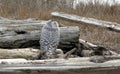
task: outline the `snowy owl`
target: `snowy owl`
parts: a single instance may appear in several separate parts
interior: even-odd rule
[[[47,52],[45,54],[47,58],[56,58],[54,57],[55,53],[55,52],[59,43],[60,39],[60,32],[58,23],[54,21],[50,20],[45,24],[44,24],[41,32],[41,36],[40,39],[41,37],[40,42],[40,49],[44,51],[45,52]]]

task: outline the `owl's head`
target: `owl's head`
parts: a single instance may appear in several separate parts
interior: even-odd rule
[[[56,28],[60,26],[59,25],[56,21],[50,20],[47,22],[47,26],[52,28]]]

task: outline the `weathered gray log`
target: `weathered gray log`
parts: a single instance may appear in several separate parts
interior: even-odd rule
[[[41,29],[43,25],[44,24],[47,22],[41,22],[39,23],[26,23],[18,24],[20,23],[16,24],[7,24],[9,25],[3,24],[4,25],[0,24],[0,36],[6,35],[10,34],[8,35],[16,34],[18,32],[22,32],[20,31],[25,32],[29,31],[27,32],[37,30],[41,30]]]
[[[77,57],[79,58],[75,58],[61,59],[52,59],[38,60],[29,60],[21,61],[17,62],[19,61],[16,61],[12,60],[14,61],[7,59],[9,60],[5,59],[0,59],[0,64],[4,64],[2,63],[5,62],[5,64],[14,64],[12,65],[17,64],[39,64],[44,65],[42,64],[47,65],[82,65],[86,66],[87,69],[87,66],[91,64],[90,68],[91,67],[100,67],[96,65],[98,64],[96,62],[96,64],[90,61],[92,57]],[[108,64],[113,63],[115,62],[112,60],[116,60],[116,62],[120,62],[120,55],[114,55],[112,56],[105,56],[108,58],[117,58],[118,60],[115,59],[109,60],[101,64],[102,67],[102,64]],[[104,68],[106,66],[107,68],[107,65],[104,65]]]
[[[84,57],[86,58],[75,58],[61,59],[52,59],[38,60],[29,60],[21,61],[17,62],[19,61],[14,61],[14,58],[13,61],[8,59],[9,60],[5,59],[0,59],[0,63],[1,65],[4,61],[5,63],[6,64],[35,64],[48,65],[46,64],[51,65],[63,65],[67,64],[71,65],[80,64],[80,63],[83,64],[87,63],[86,64],[88,63],[93,63],[91,62],[90,62],[90,58],[88,57]],[[17,60],[17,59],[16,58],[16,60]],[[19,58],[19,60],[20,60],[20,59]],[[22,58],[22,60],[23,60],[23,59]]]
[[[94,64],[94,63],[90,61],[93,57],[76,57],[78,58],[74,58],[62,59],[52,59],[38,60],[31,60],[21,61],[17,62],[19,61],[16,61],[12,60],[14,61],[10,60],[10,62],[8,58],[8,60],[6,59],[0,59],[0,64],[3,64],[1,63],[6,62],[6,64],[42,64],[46,65],[44,64],[51,65],[67,65],[65,64],[69,65],[73,65],[82,64],[80,65],[84,64],[85,66],[85,63],[87,67],[87,64]],[[103,63],[109,63],[110,61],[118,59],[119,61],[120,62],[119,58],[120,60],[120,55],[115,55],[111,56],[107,56],[105,57],[109,59],[110,58],[111,60],[107,60],[106,62]],[[98,56],[98,58],[101,57],[103,56]],[[111,58],[115,58],[117,59],[111,59]],[[114,63],[114,62],[113,61],[113,63]]]
[[[19,20],[15,20],[14,18],[14,20],[3,18],[1,19],[0,20],[0,37],[12,35],[15,36],[13,35],[28,33],[26,32],[37,30],[41,30],[41,29],[43,25],[44,24],[48,21],[35,20],[31,19]]]
[[[9,74],[7,73],[12,74],[105,74],[110,73],[108,74],[112,74],[116,73],[114,74],[119,74],[120,70],[119,71],[120,66],[119,61],[117,62],[112,61],[114,62],[112,63],[106,63],[102,64],[104,63],[100,64],[102,63],[92,64],[85,64],[69,65],[47,65],[33,64],[35,65],[27,64],[19,64],[15,65],[17,64],[13,65],[15,64],[5,65],[7,64],[1,65],[0,69],[0,73],[3,74]]]
[[[63,13],[64,12],[52,12],[51,15],[55,17],[58,17],[64,19],[70,20],[75,22],[89,24],[95,26],[101,27],[111,30],[118,32],[120,32],[120,24],[117,23],[104,21],[91,18],[88,18],[75,15]]]
[[[18,24],[19,22],[19,24],[32,23],[39,23],[44,21],[42,20],[37,20],[34,18],[22,19],[12,19],[8,18],[10,19],[6,18],[0,17],[0,24],[3,24],[1,25],[6,24],[6,25],[9,24]]]
[[[112,69],[112,71],[118,68],[120,68],[120,59],[115,60],[111,60],[101,63],[96,63],[90,62],[91,58],[92,57],[83,57],[81,58],[76,58],[60,59],[54,59],[38,60],[34,60],[18,59],[0,59],[0,72],[4,72],[5,73],[6,71],[11,73],[8,74],[10,74],[16,73],[20,74],[24,73],[25,74],[29,73],[34,74],[34,72],[37,73],[51,73],[51,74],[55,72],[55,73],[59,73],[62,72],[63,74],[70,71],[70,72],[74,73],[78,72],[80,73],[84,73],[84,71],[88,71],[90,73],[87,73],[87,74],[91,73],[89,74],[93,74],[95,72],[100,70],[101,73],[101,70],[109,70],[110,68],[110,72]],[[117,55],[117,57],[120,57],[120,55]],[[93,70],[95,71],[92,73],[91,72]],[[112,57],[111,55],[110,57]],[[110,74],[112,74],[111,72]],[[103,72],[104,74],[104,71]]]
[[[43,27],[43,24],[45,24],[47,21],[39,21],[39,22],[35,22],[34,21],[32,22],[32,21],[31,22],[23,21],[23,20],[19,20],[19,21],[18,20],[16,21],[16,20],[12,20],[12,22],[11,21],[8,23],[7,24],[4,21],[2,23],[0,23],[0,36],[5,36],[6,35],[7,36],[7,35],[16,35],[16,34],[22,34],[30,31],[34,31],[34,30],[41,30],[42,27]],[[16,21],[15,23],[14,21]],[[59,26],[61,26],[60,24]],[[18,21],[18,22],[17,21]],[[20,21],[20,22],[19,22]],[[65,26],[64,26],[65,27]]]
[[[21,30],[20,32],[18,31],[16,35],[16,33],[14,34],[9,34],[9,33],[6,35],[4,34],[0,36],[0,48],[17,48],[28,47],[35,46],[39,46],[40,34],[40,30],[36,30],[28,32],[23,30],[23,33]],[[73,48],[78,41],[79,43],[79,29],[76,25],[76,27],[60,27],[60,41],[59,48],[63,49],[64,48]]]
[[[20,49],[11,49],[13,50],[7,49],[0,49],[0,59],[8,59],[19,58],[30,59],[34,59],[38,58],[38,56],[40,52],[40,50],[39,49],[27,48],[24,48]]]

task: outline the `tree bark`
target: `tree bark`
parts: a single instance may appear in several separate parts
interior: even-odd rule
[[[57,17],[68,20],[75,21],[73,22],[83,23],[95,26],[102,27],[106,29],[111,30],[116,32],[120,32],[120,24],[116,24],[118,23],[104,21],[91,18],[88,18],[75,15],[63,13],[64,12],[52,12],[51,15],[55,17]]]

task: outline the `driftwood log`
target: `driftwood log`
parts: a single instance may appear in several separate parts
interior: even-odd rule
[[[18,59],[14,59],[10,60],[12,59],[5,60],[7,59],[2,59],[0,62],[1,62],[0,67],[0,73],[3,74],[9,73],[10,74],[60,74],[58,73],[67,74],[65,73],[73,74],[77,74],[75,73],[80,74],[108,74],[106,73],[113,74],[119,74],[120,70],[119,71],[120,65],[120,60],[114,60],[103,63],[97,63],[89,62],[89,57],[85,58],[78,58],[62,59],[58,59],[42,60],[32,60]]]
[[[37,30],[41,30],[41,29],[44,23],[45,25],[45,22],[44,22],[41,22],[37,23],[20,23],[10,24],[12,23],[6,24],[0,24],[0,36],[9,35],[13,35],[17,33],[21,33],[21,34],[31,31]]]
[[[95,26],[102,27],[106,29],[118,32],[120,32],[120,24],[117,23],[104,21],[91,18],[88,18],[75,15],[63,13],[64,12],[52,12],[51,14],[52,16],[64,19],[76,22],[81,23],[83,23]]]
[[[8,18],[0,17],[0,24],[15,24],[22,23],[20,24],[27,23],[39,23],[44,21],[42,20],[38,20],[34,18],[22,19],[17,19],[17,20],[12,18]]]
[[[9,19],[5,20],[1,19],[3,20],[0,19],[0,34],[5,34],[5,32],[12,31],[30,31],[37,30],[41,30],[42,26],[46,23],[47,23],[47,21],[39,20],[25,19],[27,20],[11,20]],[[60,27],[63,26],[65,25],[59,24]]]
[[[9,74],[7,73],[12,74],[68,74],[66,73],[71,74],[105,74],[110,73],[108,74],[112,74],[116,73],[114,74],[119,74],[120,70],[119,71],[120,65],[120,61],[115,61],[114,63],[114,60],[112,64],[112,62],[110,63],[103,63],[105,64],[101,63],[99,63],[95,64],[97,63],[93,64],[95,63],[91,64],[89,62],[89,64],[69,65],[47,65],[33,64],[35,65],[27,64],[28,65],[22,64],[16,64],[18,65],[11,64],[6,66],[6,64],[2,65],[1,65],[0,69],[0,73],[3,74]],[[72,60],[74,60],[73,58]],[[24,59],[23,60],[24,62]]]
[[[7,59],[5,60],[10,59],[12,59],[15,58],[13,59],[18,58],[30,59],[34,59],[38,58],[38,56],[41,51],[39,49],[27,48],[23,48],[21,49],[0,49],[0,59]]]
[[[120,55],[116,54],[115,56],[115,54],[111,56],[107,56],[105,57],[101,56],[97,58],[98,60],[102,58],[102,60],[105,60],[104,63],[94,63],[90,61],[95,60],[97,60],[93,57],[87,57],[77,58],[59,59],[39,60],[35,60],[17,59],[0,59],[0,72],[1,74],[4,73],[9,72],[9,74],[26,74],[30,73],[31,74],[40,73],[42,74],[47,73],[52,74],[57,73],[61,73],[65,74],[67,73],[71,74],[75,73],[82,73],[86,74],[101,73],[105,74],[107,73],[112,74],[117,71],[117,73],[115,74],[119,73],[118,70],[120,67]],[[17,29],[18,28],[20,27],[15,27],[16,29],[9,29],[9,31],[6,30],[8,29],[0,29],[1,33],[0,40],[0,47],[7,48],[11,48],[28,47],[38,45],[39,47],[39,43],[40,31],[32,28],[30,28],[34,30],[30,31],[29,27],[27,27],[23,29]],[[97,49],[94,49],[98,47],[98,46],[83,40],[79,40],[79,28],[77,27],[62,27],[60,28],[61,36],[61,40],[59,47],[63,48],[66,47],[71,48],[76,45],[74,44],[77,43],[80,41],[83,44],[95,50]],[[10,57],[22,58],[19,56],[23,55],[28,59],[28,57],[33,57],[40,52],[39,51],[38,49],[33,49],[29,48],[31,49],[12,49],[14,50],[1,49],[0,55],[3,54],[7,57],[12,58]],[[118,59],[119,60],[114,60],[114,59]],[[20,26],[22,27],[21,24]],[[29,29],[26,29],[27,28]],[[105,71],[106,70],[108,71]]]
[[[18,20],[11,19],[1,18],[0,21],[0,48],[21,48],[26,47],[39,46],[40,34],[41,30],[43,26],[47,21],[36,20],[34,19]],[[74,43],[78,42],[79,36],[79,28],[77,27],[60,27],[60,35],[61,33],[60,39],[60,43],[59,47],[62,48],[71,48],[76,44]]]
[[[52,59],[38,60],[31,60],[21,61],[17,62],[19,61],[14,61],[14,58],[13,61],[8,59],[0,59],[0,64],[3,64],[1,63],[6,62],[6,64],[38,64],[51,65],[76,65],[81,64],[82,65],[83,64],[87,66],[87,64],[93,64],[95,63],[90,61],[96,56],[92,57],[79,57],[75,58],[61,59]],[[116,60],[120,62],[120,55],[118,54],[119,55],[106,56],[106,59],[104,59],[108,61],[103,62],[107,64],[107,63],[111,63],[109,62],[117,59],[119,60]],[[102,58],[102,56],[98,56],[97,60],[98,58]]]
[[[29,22],[21,20],[17,20],[17,21],[16,20],[12,21],[14,20],[9,21],[11,20],[7,20],[7,24],[6,22],[5,25],[3,20],[2,23],[0,25],[0,48],[21,48],[26,47],[39,46],[40,34],[41,29],[44,23],[45,25],[46,21],[37,21],[33,22],[35,21],[31,22],[29,20]],[[74,47],[75,45],[79,40],[79,28],[77,27],[60,27],[60,41],[59,48],[63,49],[64,48],[70,48],[70,49]],[[15,21],[16,21],[15,23],[14,21]]]

